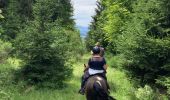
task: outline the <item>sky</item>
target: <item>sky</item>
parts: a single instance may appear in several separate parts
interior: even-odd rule
[[[92,19],[91,16],[93,16],[95,13],[96,1],[98,0],[71,0],[74,8],[74,17],[76,24],[76,25],[80,30],[81,36],[85,36],[88,30],[88,27]]]

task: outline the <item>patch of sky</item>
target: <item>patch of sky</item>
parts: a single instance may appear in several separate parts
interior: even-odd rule
[[[92,17],[95,13],[96,3],[97,0],[72,0],[72,2],[74,9],[74,14],[73,18],[74,18],[76,23],[76,27],[80,30],[81,37],[85,37],[89,29],[88,28],[92,19],[91,15]]]

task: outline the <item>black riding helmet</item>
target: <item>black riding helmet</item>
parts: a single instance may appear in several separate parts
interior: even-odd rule
[[[98,47],[93,47],[92,51],[94,55],[95,54],[100,54],[100,48]]]

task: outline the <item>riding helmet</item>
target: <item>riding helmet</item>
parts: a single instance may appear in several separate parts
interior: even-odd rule
[[[94,46],[92,50],[93,54],[99,54],[100,52],[100,48],[96,46],[95,48]]]

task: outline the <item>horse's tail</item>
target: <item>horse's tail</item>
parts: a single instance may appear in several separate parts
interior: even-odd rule
[[[98,94],[100,99],[101,97],[102,99],[103,100],[108,100],[108,96],[107,92],[103,89],[102,84],[101,85],[100,81],[96,81],[95,83],[94,81],[93,87],[97,95]]]
[[[100,81],[96,81],[96,82],[94,82],[93,87],[96,93],[96,96],[97,94],[100,96],[99,98],[103,98],[101,100],[116,100],[116,99],[114,99],[113,97],[109,96],[109,94],[107,93],[107,91],[104,90],[104,88],[102,87],[102,85]],[[100,100],[100,99],[99,100]]]

